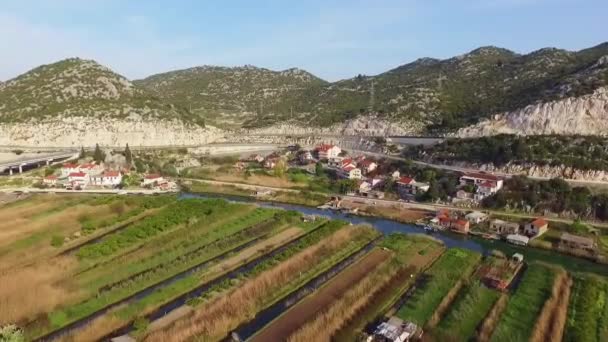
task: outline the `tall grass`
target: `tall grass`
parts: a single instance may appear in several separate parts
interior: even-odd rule
[[[546,301],[542,311],[537,320],[531,339],[532,342],[553,341],[562,341],[570,295],[572,280],[564,270],[561,270],[556,277],[551,293],[551,297]]]
[[[571,342],[586,342],[603,341],[608,340],[608,305],[607,301],[608,291],[608,284],[604,278],[600,278],[592,275],[577,275],[574,279],[565,332],[564,341]]]
[[[412,321],[421,326],[425,324],[431,317],[444,298],[463,276],[471,274],[481,257],[479,253],[457,248],[452,248],[442,255],[439,259],[425,274],[427,280],[423,285],[415,290],[412,296],[398,311],[397,315],[402,319]]]
[[[506,341],[527,341],[531,337],[536,320],[542,309],[545,302],[551,295],[551,291],[556,274],[554,270],[546,266],[536,263],[530,265],[526,271],[517,289],[510,299],[504,312],[492,336],[491,341],[499,342]]]
[[[501,316],[507,305],[509,297],[506,293],[502,293],[486,317],[481,324],[475,339],[480,342],[488,342],[496,327]]]
[[[66,259],[59,259],[35,266],[25,268],[0,277],[0,326],[9,323],[21,322],[53,309],[75,295],[74,290],[59,286],[54,284],[56,280],[60,278],[71,269],[75,266],[75,261]]]
[[[191,317],[177,322],[167,329],[150,335],[146,341],[166,341],[172,338],[184,340],[197,336],[203,340],[218,340],[225,337],[227,333],[249,318],[253,317],[258,310],[278,291],[291,282],[298,279],[307,268],[312,265],[318,265],[342,248],[357,235],[365,233],[364,227],[356,229],[341,229],[322,241],[306,249],[274,267],[245,282],[240,287],[208,304],[199,306]]]
[[[476,328],[488,314],[494,304],[499,297],[501,293],[487,288],[479,282],[476,281],[465,287],[452,306],[438,326],[437,336],[448,336],[464,342],[474,336]]]
[[[378,266],[379,267],[359,282],[355,284],[340,298],[326,309],[317,315],[315,319],[309,322],[292,334],[288,339],[289,342],[306,342],[310,341],[321,342],[330,342],[333,335],[338,331],[350,320],[358,314],[378,292],[383,290],[384,285],[388,283],[393,277],[397,275],[395,264],[388,261]]]

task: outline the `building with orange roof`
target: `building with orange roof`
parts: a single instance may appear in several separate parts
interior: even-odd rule
[[[548,222],[543,218],[536,218],[530,222],[526,223],[524,227],[524,234],[530,238],[532,239],[540,236],[547,232],[548,228]]]

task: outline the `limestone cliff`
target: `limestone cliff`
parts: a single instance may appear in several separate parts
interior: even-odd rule
[[[474,137],[501,134],[514,134],[529,135],[552,134],[601,135],[608,135],[608,87],[597,88],[592,94],[576,97],[572,97],[556,101],[531,105],[514,111],[494,115],[491,119],[485,120],[475,125],[459,130],[456,135],[460,137]]]
[[[180,120],[144,119],[135,115],[131,115],[126,118],[67,117],[58,119],[0,124],[0,145],[4,146],[51,147],[69,147],[92,146],[97,143],[104,146],[123,146],[127,143],[132,146],[198,145],[212,142],[222,137],[222,132],[214,127],[203,128],[197,125],[185,123]]]

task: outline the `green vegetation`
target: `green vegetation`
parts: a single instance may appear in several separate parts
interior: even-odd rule
[[[602,137],[596,136],[532,135],[528,136],[508,135],[499,135],[477,138],[455,139],[448,139],[439,144],[426,146],[415,146],[405,149],[405,155],[414,159],[421,159],[430,160],[436,163],[445,163],[464,162],[485,164],[489,163],[499,166],[507,164],[525,165],[534,164],[538,166],[563,166],[586,170],[608,170],[608,141]]]
[[[522,279],[515,292],[510,298],[506,308],[502,315],[492,336],[492,341],[496,342],[509,341],[527,341],[531,335],[537,318],[541,311],[545,302],[551,295],[551,291],[556,274],[555,270],[541,264],[533,263],[527,268]]]
[[[487,288],[478,281],[474,281],[461,291],[445,317],[440,323],[436,335],[441,336],[445,336],[445,340],[452,339],[459,341],[466,341],[473,337],[477,327],[487,315],[500,295],[497,291]]]
[[[62,246],[64,242],[64,237],[60,235],[53,235],[51,238],[51,243],[50,241],[51,246],[55,247],[57,248]]]
[[[566,324],[564,341],[573,342],[593,342],[606,341],[608,338],[608,283],[605,279],[590,275],[575,275],[568,311],[568,319]]]
[[[547,210],[555,213],[572,212],[583,218],[596,218],[602,220],[608,220],[608,194],[603,194],[593,195],[587,187],[571,187],[567,182],[562,179],[553,179],[545,181],[540,181],[532,180],[524,176],[515,176],[505,181],[504,189],[492,196],[485,199],[482,204],[485,208],[500,209],[507,208],[537,212],[543,212]]]
[[[147,217],[127,228],[109,236],[98,243],[84,247],[78,251],[78,256],[82,259],[94,259],[110,255],[120,250],[164,232],[175,228],[179,225],[187,224],[190,220],[197,220],[205,216],[212,214],[214,210],[221,209],[226,202],[222,200],[211,200],[185,199],[172,204],[163,209],[156,215],[152,217]]]
[[[401,319],[412,321],[420,325],[424,325],[430,318],[447,293],[455,286],[457,282],[471,273],[481,258],[480,254],[470,251],[458,248],[452,248],[442,255],[436,263],[427,271],[423,275],[424,279],[423,283],[415,290],[413,294],[399,310],[397,314]]]

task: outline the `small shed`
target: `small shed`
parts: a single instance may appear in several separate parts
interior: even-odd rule
[[[562,233],[559,240],[560,247],[589,250],[591,251],[595,250],[596,245],[594,239],[567,233]]]
[[[470,213],[466,215],[465,214],[465,219],[471,223],[472,224],[478,224],[488,219],[488,215],[486,214],[478,211],[474,211]]]
[[[507,242],[508,242],[515,245],[525,246],[528,245],[530,239],[527,237],[522,235],[516,234],[511,234],[506,236]]]

